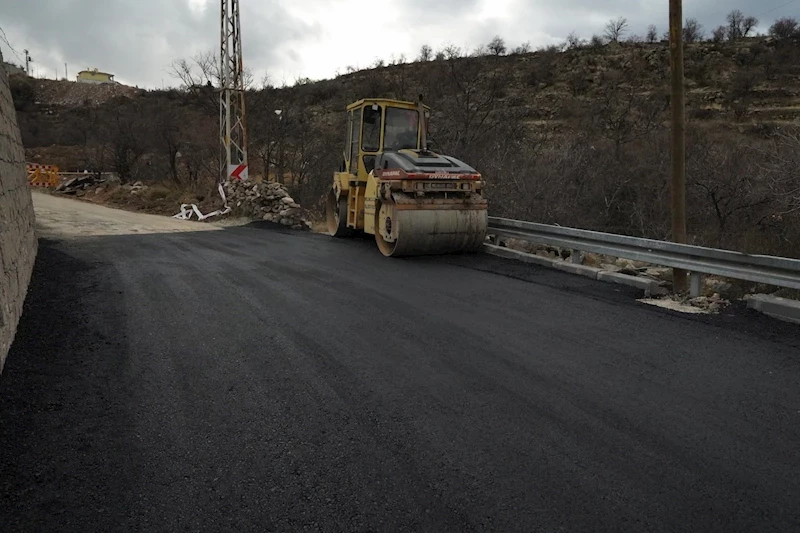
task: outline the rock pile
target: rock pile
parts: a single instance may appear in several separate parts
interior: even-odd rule
[[[82,196],[90,189],[96,189],[99,187],[104,187],[112,183],[118,183],[118,179],[114,175],[108,174],[88,174],[68,179],[59,185],[55,190],[57,192],[69,195]]]
[[[82,83],[39,79],[35,81],[36,85],[36,102],[41,105],[50,106],[82,107],[87,105],[98,106],[118,97],[124,96],[129,98],[145,92],[136,88],[120,84],[88,84]]]
[[[229,205],[241,215],[279,224],[297,229],[307,229],[311,227],[311,223],[306,220],[304,212],[300,205],[295,202],[284,186],[276,182],[268,182],[256,183],[248,181],[231,180],[224,185]]]

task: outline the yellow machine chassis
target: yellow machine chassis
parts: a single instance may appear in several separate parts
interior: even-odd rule
[[[342,238],[358,231],[374,235],[379,249],[385,256],[392,256],[475,251],[484,243],[488,223],[487,206],[481,195],[483,181],[456,182],[458,195],[422,198],[415,191],[419,180],[382,180],[367,170],[364,157],[378,157],[382,151],[363,151],[362,135],[363,129],[359,118],[366,107],[380,106],[382,125],[387,107],[416,110],[419,106],[412,102],[389,99],[362,99],[348,106],[347,148],[343,153],[341,170],[334,173],[333,184],[327,199],[327,219],[329,234]],[[417,147],[422,143],[422,131],[417,131]],[[384,127],[380,133],[380,146],[384,147]],[[462,183],[468,183],[465,190],[460,188]],[[427,115],[430,108],[424,106]]]

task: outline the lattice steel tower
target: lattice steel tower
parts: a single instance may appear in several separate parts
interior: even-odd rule
[[[222,156],[221,181],[223,182],[231,178],[246,180],[248,176],[244,73],[242,51],[239,0],[221,0],[221,32],[220,65],[220,134],[222,145]]]

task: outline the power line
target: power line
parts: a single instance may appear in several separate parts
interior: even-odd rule
[[[23,58],[20,55],[14,48],[9,41],[2,27],[0,27],[0,38],[16,56],[19,60],[24,62]]]
[[[792,4],[799,0],[790,0],[790,1],[759,14],[757,17],[760,17]]]

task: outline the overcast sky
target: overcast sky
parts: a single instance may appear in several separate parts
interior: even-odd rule
[[[511,48],[527,41],[534,47],[562,41],[572,30],[584,38],[603,31],[604,22],[622,15],[628,19],[633,33],[644,34],[647,24],[656,24],[660,33],[667,28],[668,0],[241,0],[243,45],[246,65],[260,80],[267,71],[274,84],[291,83],[298,77],[327,78],[346,71],[347,66],[366,68],[379,57],[388,61],[393,56],[415,57],[421,45],[427,43],[436,49],[450,43],[471,50],[499,33]],[[151,88],[178,84],[170,73],[170,62],[204,51],[216,51],[219,46],[219,0],[0,0],[0,25],[12,46],[20,53],[28,48],[41,77],[64,77],[64,63],[68,64],[70,79],[87,66],[114,73],[119,82]],[[698,18],[708,31],[724,22],[726,12],[736,8],[759,17],[762,33],[779,16],[800,17],[800,0],[691,0],[684,2],[685,16]],[[0,46],[6,61],[21,62],[4,42]]]

